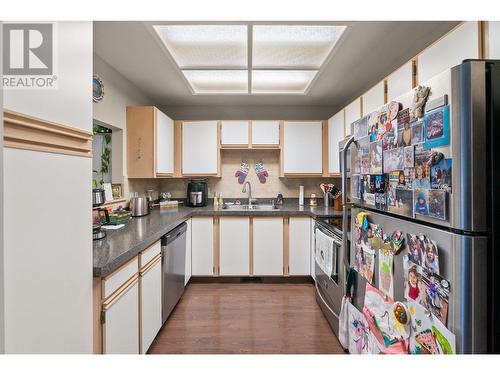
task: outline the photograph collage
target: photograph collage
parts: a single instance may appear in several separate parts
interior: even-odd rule
[[[360,119],[352,124],[352,133],[357,145],[357,151],[353,152],[352,159],[351,197],[362,200],[368,206],[373,206],[377,209],[408,217],[427,216],[442,220],[448,220],[447,196],[452,190],[452,159],[444,155],[438,147],[447,147],[450,143],[450,126],[448,96],[444,95],[439,101],[441,105],[422,112],[420,118],[416,116],[414,109],[407,108],[401,109],[401,104],[394,101],[387,104],[375,112]],[[377,187],[373,182],[378,180],[383,180]]]

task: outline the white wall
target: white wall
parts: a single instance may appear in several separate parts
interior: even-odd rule
[[[92,250],[91,227],[91,158],[4,148],[4,215],[8,220],[3,221],[4,231],[5,293],[5,353],[92,353]],[[19,112],[90,131],[92,126],[91,86],[92,68],[92,22],[58,22],[58,74],[59,88],[54,90],[14,90],[4,91],[4,107]]]

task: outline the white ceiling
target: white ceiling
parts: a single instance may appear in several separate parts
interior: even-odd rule
[[[129,80],[152,99],[154,103],[175,119],[190,118],[248,119],[327,118],[402,65],[431,43],[456,26],[459,22],[440,22],[434,21],[408,22],[404,21],[392,22],[307,22],[287,23],[296,25],[313,24],[344,25],[349,26],[336,45],[305,95],[275,94],[258,95],[242,94],[228,94],[194,95],[178,67],[154,30],[153,25],[173,23],[159,21],[151,22],[132,21],[128,22],[94,22],[94,52]],[[273,25],[273,22],[223,22],[229,24]],[[204,24],[223,24],[221,22]]]

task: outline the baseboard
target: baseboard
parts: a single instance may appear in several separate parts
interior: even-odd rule
[[[283,283],[294,284],[302,284],[307,283],[314,284],[314,279],[310,276],[247,276],[243,277],[231,276],[217,276],[213,277],[209,276],[192,276],[189,282],[192,283],[248,283],[275,284]]]

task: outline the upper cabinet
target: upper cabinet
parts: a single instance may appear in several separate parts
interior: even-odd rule
[[[249,144],[249,121],[221,121],[221,143],[222,147],[247,147]]]
[[[387,77],[387,101],[389,102],[411,91],[413,87],[413,62],[409,61],[397,70]]]
[[[369,90],[362,96],[363,100],[362,107],[363,111],[362,115],[364,116],[369,114],[377,110],[385,104],[384,81],[382,81],[376,85]]]
[[[323,171],[323,146],[322,141],[323,129],[323,125],[322,121],[285,121],[283,125],[282,165],[282,175],[316,175],[321,176]]]
[[[173,176],[174,172],[174,123],[170,118],[153,106],[144,106],[140,107],[127,107],[126,111],[127,123],[127,172],[129,178],[148,178]]]
[[[280,121],[252,121],[251,124],[252,147],[273,148],[279,147],[280,141]]]
[[[193,176],[217,176],[220,172],[219,132],[218,121],[193,121],[191,122],[182,122],[182,175]]]
[[[335,175],[340,174],[339,149],[339,142],[344,139],[344,110],[342,110],[333,116],[328,120],[328,173],[331,175]]]
[[[362,99],[358,98],[352,102],[347,106],[345,108],[345,135],[351,135],[351,124],[355,121],[362,117],[361,104],[361,100]]]

